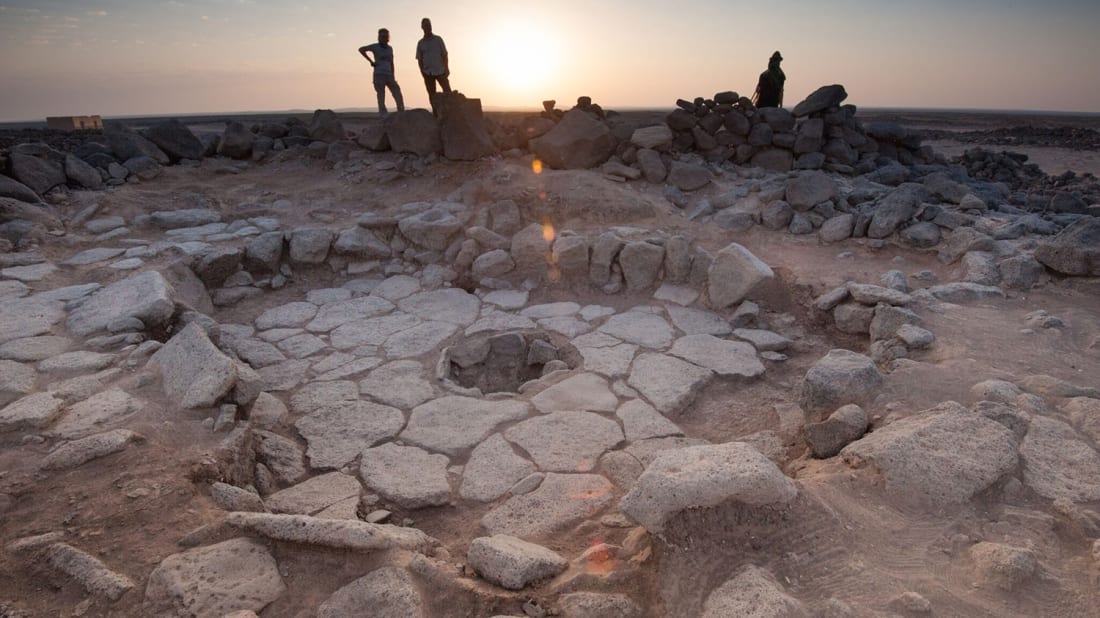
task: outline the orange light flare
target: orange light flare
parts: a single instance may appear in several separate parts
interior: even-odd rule
[[[537,158],[533,160],[531,165],[533,173],[536,175],[540,175],[543,170],[543,163]]]
[[[581,556],[585,563],[585,568],[587,573],[595,575],[606,575],[615,571],[621,562],[615,557],[615,550],[620,548],[616,546],[608,544],[599,539],[594,539],[587,550]]]
[[[553,242],[556,237],[556,233],[555,229],[553,225],[549,219],[544,219],[542,227],[543,238],[545,242],[549,244]]]

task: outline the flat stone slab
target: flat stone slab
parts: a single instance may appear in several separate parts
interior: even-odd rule
[[[668,355],[653,353],[645,353],[635,359],[627,383],[639,392],[664,414],[676,414],[692,403],[697,395],[715,377],[713,371]]]
[[[339,380],[356,377],[376,367],[383,362],[382,359],[371,357],[364,357],[362,358],[355,358],[317,376],[316,381]],[[313,366],[316,372],[317,367]]]
[[[555,472],[587,472],[593,469],[602,454],[623,441],[623,434],[617,423],[599,415],[588,412],[561,411],[523,421],[505,431],[503,437],[526,451],[541,470]]]
[[[457,288],[446,288],[415,294],[399,301],[398,305],[401,311],[415,315],[424,320],[444,322],[465,327],[471,325],[477,318],[480,311],[481,301],[475,296]]]
[[[421,284],[418,279],[405,275],[396,275],[387,278],[379,283],[370,291],[370,295],[384,299],[392,302],[396,302],[414,294],[421,290]]]
[[[358,499],[362,486],[357,478],[340,472],[332,472],[311,478],[306,481],[271,494],[264,501],[270,512],[279,513],[313,515],[349,498]]]
[[[428,450],[454,456],[484,441],[500,423],[524,419],[530,412],[530,406],[524,402],[511,400],[491,401],[459,396],[448,396],[425,403],[413,409],[407,426],[400,436],[403,441],[420,446]]]
[[[405,418],[401,411],[391,407],[364,401],[352,401],[319,408],[296,422],[295,426],[308,443],[307,452],[311,467],[318,469],[335,469],[340,468],[352,461],[365,449],[397,435],[405,424]]]
[[[542,319],[538,321],[538,325],[546,330],[559,333],[567,337],[572,338],[591,331],[593,328],[589,323],[572,317],[556,317]]]
[[[848,283],[847,289],[852,298],[858,303],[870,306],[875,306],[880,303],[898,306],[908,305],[912,299],[909,294],[885,287],[870,284]]]
[[[686,286],[664,283],[654,292],[653,299],[670,302],[686,307],[694,303],[699,297],[699,291],[694,288]]]
[[[529,293],[525,291],[503,290],[498,290],[487,294],[482,299],[484,303],[495,305],[502,310],[508,311],[520,309],[526,306],[528,302]]]
[[[783,506],[798,494],[797,485],[783,474],[773,462],[750,445],[738,441],[723,444],[699,446],[670,450],[659,454],[649,465],[620,503],[622,512],[654,534],[662,532],[667,521],[676,514],[687,509],[715,506],[728,501],[735,501],[750,506]]]
[[[52,470],[60,470],[78,467],[89,461],[123,451],[132,443],[144,441],[143,437],[131,431],[123,429],[117,429],[69,442],[56,448],[45,456],[40,465],[41,469]]]
[[[584,369],[610,378],[622,377],[628,374],[630,366],[639,347],[633,344],[621,343],[621,344],[608,347],[578,347],[577,349],[584,361]]]
[[[414,528],[374,524],[358,520],[334,519],[299,515],[239,512],[227,514],[226,523],[231,527],[253,534],[280,541],[362,552],[367,552],[397,548],[428,554],[439,542]]]
[[[495,434],[474,448],[463,470],[463,477],[459,492],[461,498],[483,502],[490,502],[505,494],[518,482],[537,470],[534,464],[517,454],[511,445],[499,434]]]
[[[661,349],[667,348],[672,342],[673,330],[666,320],[657,315],[639,311],[628,311],[611,317],[597,331],[616,337],[624,341],[650,348]]]
[[[292,302],[265,310],[255,321],[255,327],[260,330],[266,330],[276,328],[294,328],[301,327],[310,322],[320,309],[315,305],[308,302]]]
[[[934,509],[965,503],[1016,468],[1018,460],[1017,451],[1012,432],[1001,424],[974,413],[955,402],[947,402],[930,409],[879,428],[845,447],[840,454],[844,461],[854,468],[871,468],[884,479],[886,492],[911,505]]]
[[[729,322],[716,313],[705,310],[683,307],[669,306],[668,312],[674,326],[688,335],[704,334],[718,336],[729,335],[733,330]]]
[[[74,580],[90,594],[99,595],[116,602],[121,596],[134,587],[134,582],[124,575],[113,571],[99,559],[81,550],[64,543],[55,543],[48,546],[43,553],[44,562],[55,571],[59,572]]]
[[[789,339],[771,331],[762,329],[752,329],[740,328],[734,330],[733,335],[738,339],[749,342],[756,350],[761,352],[772,351],[782,351],[788,348],[791,342]]]
[[[292,359],[281,363],[258,369],[257,372],[263,379],[265,390],[278,392],[291,390],[297,386],[303,381],[310,366],[310,360]]]
[[[158,271],[145,271],[110,284],[96,292],[70,313],[67,323],[68,328],[74,335],[85,336],[105,329],[113,322],[130,317],[140,319],[146,328],[153,329],[165,325],[174,313],[175,307],[169,284]]]
[[[720,376],[743,378],[754,378],[764,374],[765,368],[759,359],[753,346],[747,343],[722,339],[709,335],[688,335],[677,340],[668,353],[715,372]]]
[[[125,253],[128,249],[124,248],[95,247],[78,253],[69,258],[60,264],[70,266],[76,266],[89,265],[109,260]]]
[[[150,575],[145,590],[144,610],[151,615],[173,615],[185,613],[196,616],[223,616],[239,610],[258,612],[283,594],[286,589],[274,558],[261,541],[245,538],[237,538],[213,545],[193,549],[165,558]]]
[[[113,354],[99,353],[86,351],[65,352],[41,361],[36,365],[39,371],[45,373],[84,373],[97,371],[113,365],[117,357]]]
[[[378,316],[392,311],[395,307],[390,301],[373,295],[330,303],[320,307],[313,319],[305,326],[306,330],[315,333],[322,333],[331,331],[336,328],[347,323]]]
[[[364,345],[379,346],[386,342],[388,338],[396,333],[410,329],[421,323],[420,319],[415,316],[404,313],[396,313],[347,323],[338,327],[331,332],[329,336],[333,347],[339,350],[350,350]]]
[[[622,424],[626,440],[633,442],[653,438],[683,435],[682,430],[674,423],[662,415],[654,408],[646,402],[634,399],[623,404],[615,411]]]
[[[465,335],[469,336],[483,332],[520,330],[535,329],[536,323],[530,319],[522,316],[500,311],[493,311],[487,313],[483,312],[483,316],[465,330]]]
[[[416,361],[394,361],[374,369],[367,377],[359,382],[359,389],[361,394],[381,403],[405,410],[409,410],[434,397],[434,388],[427,378],[423,365]]]
[[[16,339],[0,345],[0,359],[22,362],[37,362],[66,352],[74,344],[71,340],[65,337],[46,335]]]
[[[315,335],[303,333],[281,340],[276,344],[277,348],[291,358],[305,358],[322,351],[328,347],[326,342]]]
[[[536,320],[548,318],[573,316],[581,310],[581,306],[575,302],[567,301],[565,302],[557,302],[530,306],[520,312],[520,315]]]
[[[613,485],[604,476],[589,474],[564,474],[548,473],[535,491],[511,498],[485,515],[481,521],[482,528],[490,535],[505,534],[527,540],[534,540],[564,531],[595,516],[611,503],[613,496]]]
[[[361,457],[360,476],[367,487],[400,507],[411,509],[449,504],[451,490],[447,477],[448,457],[438,454],[431,454],[419,448],[388,443],[377,447],[364,450]]]
[[[391,358],[407,358],[421,356],[437,349],[458,330],[458,326],[450,322],[434,321],[427,321],[396,333],[387,338],[382,347],[385,354]]]
[[[49,334],[53,325],[65,317],[65,311],[63,302],[44,300],[33,298],[27,298],[10,300],[0,303],[0,343],[5,343],[12,340]]]
[[[611,391],[605,379],[591,373],[583,373],[568,378],[544,390],[532,398],[531,402],[540,412],[547,413],[566,410],[575,411],[583,410],[594,411],[614,411],[618,405],[618,399]]]
[[[381,567],[355,580],[336,591],[318,607],[317,618],[344,618],[363,614],[365,608],[369,608],[369,615],[375,618],[407,618],[424,616],[424,603],[415,581],[405,570],[395,567]]]
[[[45,262],[43,263],[20,266],[14,266],[0,270],[0,277],[2,277],[26,283],[40,281],[48,277],[58,270],[57,266],[51,263]]]
[[[7,404],[34,391],[37,378],[36,370],[32,366],[8,360],[0,360],[0,407]]]
[[[50,433],[59,437],[71,439],[108,427],[127,418],[141,409],[144,402],[117,388],[111,388],[75,403],[67,409],[51,429]]]

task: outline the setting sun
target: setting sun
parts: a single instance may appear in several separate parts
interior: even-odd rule
[[[481,69],[485,74],[485,81],[504,93],[513,94],[531,94],[544,89],[557,70],[562,44],[543,27],[528,20],[515,19],[501,22],[487,32],[483,41]]]

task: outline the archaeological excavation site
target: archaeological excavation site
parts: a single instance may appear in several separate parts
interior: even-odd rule
[[[0,132],[0,616],[492,618],[1099,616],[1100,590],[1100,185],[1091,173],[1051,175],[1010,146],[969,145],[962,154],[945,155],[903,122],[866,118],[834,84],[789,108],[760,108],[736,92],[677,102],[675,112],[613,112],[582,96],[574,106],[546,101],[541,112],[482,112],[481,102],[456,93],[441,99],[438,113],[338,114],[107,121],[103,129]]]

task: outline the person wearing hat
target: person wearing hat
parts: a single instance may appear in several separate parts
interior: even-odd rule
[[[780,63],[783,59],[778,50],[770,57],[768,69],[760,75],[757,87],[754,95],[753,102],[758,108],[771,107],[782,107],[783,92],[785,79],[785,75],[780,67]]]

